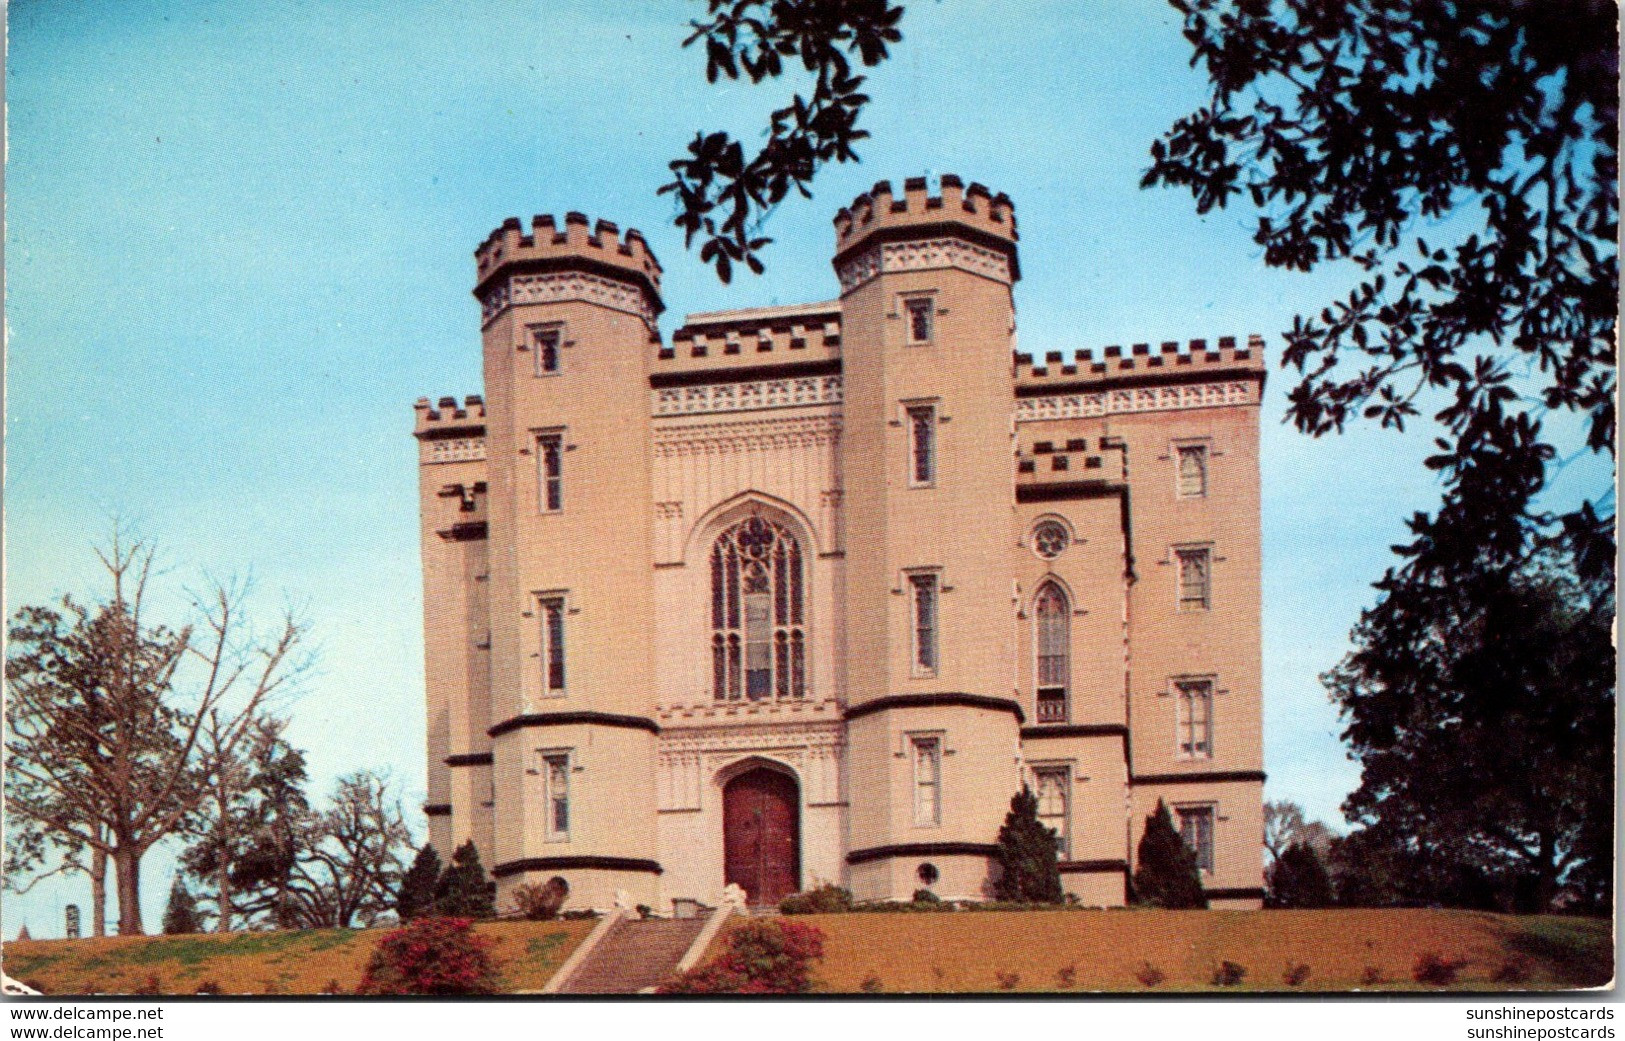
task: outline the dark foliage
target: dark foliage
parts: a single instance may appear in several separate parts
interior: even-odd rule
[[[517,911],[524,919],[532,921],[548,921],[557,917],[569,893],[569,883],[561,876],[554,875],[545,883],[527,883],[516,888],[513,895]],[[636,909],[640,918],[649,918],[652,910],[649,906],[640,904]]]
[[[436,889],[435,910],[437,915],[477,919],[495,918],[494,895],[494,884],[487,879],[476,847],[470,839],[456,849],[450,863],[442,874]]]
[[[1203,908],[1207,906],[1194,853],[1185,844],[1173,825],[1171,816],[1165,804],[1160,799],[1155,811],[1146,818],[1145,828],[1137,850],[1136,866],[1133,877],[1134,898],[1138,903],[1170,909]]]
[[[704,41],[708,82],[745,75],[753,84],[781,76],[787,63],[798,63],[814,80],[810,98],[794,93],[788,105],[772,113],[762,149],[747,157],[743,145],[725,132],[699,133],[689,147],[689,155],[669,163],[675,178],[658,191],[674,194],[679,208],[675,223],[684,230],[687,245],[702,237],[700,260],[713,264],[721,281],[729,282],[734,265],[742,262],[757,274],[764,270],[758,252],[772,240],[758,235],[762,219],[794,189],[805,198],[815,173],[824,163],[857,161],[852,144],[868,136],[856,123],[868,96],[860,92],[866,77],[853,74],[854,61],[872,67],[888,57],[888,44],[899,42],[902,7],[883,0],[708,0],[708,19],[691,23],[693,31],[684,46]]]
[[[440,858],[431,844],[425,843],[417,853],[412,864],[402,879],[396,896],[395,907],[399,919],[404,923],[433,913],[436,900],[436,891],[442,868]]]
[[[1143,961],[1135,971],[1134,975],[1136,980],[1144,986],[1149,988],[1157,986],[1166,979],[1166,975],[1159,967],[1148,961]]]
[[[1464,962],[1447,960],[1435,952],[1426,952],[1419,957],[1413,967],[1412,976],[1416,982],[1429,984],[1435,986],[1448,986],[1455,982]]]
[[[1362,783],[1345,804],[1345,814],[1363,829],[1337,844],[1334,862],[1345,902],[1442,904],[1540,912],[1564,903],[1593,911],[1610,906],[1615,722],[1612,580],[1583,582],[1569,556],[1544,552],[1525,562],[1497,562],[1424,579],[1415,572],[1389,573],[1378,605],[1364,614],[1353,634],[1354,652],[1324,678],[1347,723],[1343,737],[1362,766]]]
[[[1310,966],[1304,963],[1290,963],[1283,969],[1282,980],[1287,987],[1296,987],[1308,980],[1312,973]]]
[[[1033,903],[1062,903],[1063,897],[1058,868],[1058,838],[1055,831],[1039,822],[1037,815],[1037,799],[1029,787],[1025,785],[1012,797],[1010,809],[999,832],[997,859],[1002,869],[994,885],[997,900]]]
[[[162,922],[162,930],[165,935],[180,935],[198,933],[202,931],[203,926],[196,904],[196,900],[181,877],[177,876],[172,885]]]
[[[832,883],[828,883],[807,891],[790,895],[781,900],[779,907],[781,913],[789,915],[845,912],[853,908],[854,903],[851,891]]]
[[[661,986],[659,994],[793,994],[811,991],[811,964],[823,956],[823,932],[814,926],[787,921],[751,920],[728,933],[728,950],[717,958]]]
[[[1247,973],[1246,967],[1234,962],[1224,960],[1214,970],[1211,977],[1211,983],[1216,986],[1237,986],[1243,982]]]
[[[1331,882],[1324,865],[1313,847],[1307,843],[1297,842],[1287,847],[1268,873],[1268,906],[1278,908],[1323,908],[1332,906],[1334,898]]]
[[[1456,3],[1422,0],[1170,0],[1185,18],[1185,35],[1213,84],[1212,99],[1154,143],[1144,184],[1188,188],[1203,214],[1242,195],[1260,211],[1255,238],[1268,265],[1295,270],[1350,258],[1366,273],[1360,285],[1317,315],[1296,318],[1282,360],[1301,374],[1290,397],[1289,419],[1315,437],[1362,418],[1400,429],[1425,406],[1447,435],[1427,464],[1444,478],[1444,502],[1437,516],[1415,518],[1417,559],[1482,548],[1516,549],[1531,532],[1568,539],[1587,577],[1608,573],[1614,558],[1611,510],[1588,503],[1560,518],[1541,513],[1532,505],[1557,451],[1538,418],[1549,409],[1579,413],[1589,426],[1574,454],[1614,452],[1617,273],[1617,7],[1605,0],[1550,0],[1540,3]]]
[[[422,917],[385,935],[378,943],[356,993],[363,995],[477,995],[497,993],[497,975],[489,952],[494,942],[473,932],[469,919],[453,917]]]

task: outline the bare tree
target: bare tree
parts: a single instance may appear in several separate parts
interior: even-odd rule
[[[1327,856],[1334,833],[1324,824],[1318,821],[1307,821],[1300,805],[1288,800],[1265,802],[1264,809],[1264,847],[1270,858],[1272,867],[1293,843],[1307,843],[1322,859]]]
[[[146,623],[143,612],[155,554],[147,542],[126,540],[116,526],[108,549],[96,551],[111,581],[111,598],[86,606],[66,595],[59,608],[28,606],[18,611],[9,630],[6,791],[9,812],[33,824],[62,844],[91,852],[93,888],[105,857],[115,869],[121,935],[143,933],[139,887],[141,859],[154,844],[181,829],[204,797],[204,782],[223,757],[235,754],[262,704],[289,685],[305,665],[296,658],[305,628],[287,613],[269,639],[253,637],[243,611],[247,583],[216,584],[198,606],[200,621],[178,630]],[[211,745],[201,739],[204,722],[218,716],[219,741]],[[104,904],[97,893],[92,915]]]
[[[330,806],[323,812],[311,815],[303,832],[303,847],[293,864],[287,925],[306,928],[347,928],[371,926],[393,911],[397,892],[414,844],[400,807],[385,777],[366,771],[340,777]]]

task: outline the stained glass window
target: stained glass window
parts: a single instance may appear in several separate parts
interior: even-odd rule
[[[727,529],[716,541],[711,554],[713,690],[717,700],[798,698],[806,696],[803,559],[799,544],[783,526],[754,516]]]

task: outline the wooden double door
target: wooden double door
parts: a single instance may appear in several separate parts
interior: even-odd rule
[[[742,887],[751,905],[771,905],[799,889],[800,850],[799,845],[799,790],[796,781],[786,773],[763,766],[735,777],[724,787],[724,857],[726,882]]]

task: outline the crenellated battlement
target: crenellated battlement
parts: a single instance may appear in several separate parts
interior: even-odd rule
[[[509,306],[580,299],[636,314],[652,326],[663,306],[659,295],[662,268],[640,232],[629,228],[623,236],[615,223],[600,219],[594,226],[585,214],[572,211],[565,216],[562,231],[551,214],[533,217],[528,235],[517,218],[509,218],[475,250],[477,277],[474,291],[487,321]]]
[[[837,362],[840,356],[841,316],[839,302],[820,303],[693,314],[673,333],[670,344],[658,350],[655,373],[683,373],[809,362]]]
[[[948,173],[941,178],[940,194],[931,195],[925,177],[908,178],[899,196],[887,181],[879,181],[870,192],[861,195],[834,217],[837,241],[834,263],[844,294],[883,272],[955,267],[1008,284],[1020,279],[1017,245],[1018,236],[1013,203],[1003,192],[995,196],[977,182],[965,188],[959,177]]]
[[[1134,344],[1126,353],[1121,346],[1107,346],[1098,361],[1091,350],[1077,350],[1069,360],[1062,352],[1047,352],[1040,361],[1027,352],[1014,354],[1014,373],[1018,394],[1034,394],[1053,390],[1099,384],[1125,384],[1191,378],[1233,376],[1256,372],[1261,379],[1265,371],[1264,340],[1257,334],[1249,336],[1246,346],[1238,346],[1235,337],[1221,337],[1213,348],[1202,338],[1183,344],[1176,341],[1164,341],[1156,351],[1148,343]]]
[[[416,422],[414,434],[419,437],[432,436],[434,431],[459,430],[470,428],[483,429],[486,413],[482,395],[468,395],[460,406],[455,396],[443,396],[433,405],[428,397],[420,397],[414,404]]]

